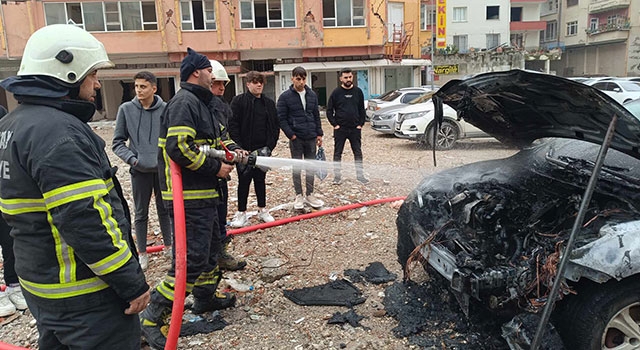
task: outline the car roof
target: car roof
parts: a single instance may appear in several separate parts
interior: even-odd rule
[[[551,75],[520,70],[509,71],[486,73],[464,80],[453,80],[444,85],[435,95],[456,110],[463,119],[501,141],[522,146],[526,145],[537,139],[547,137],[557,137],[579,139],[601,144],[613,115],[620,117],[610,147],[640,159],[640,116],[635,116],[612,98],[595,88],[574,81]]]

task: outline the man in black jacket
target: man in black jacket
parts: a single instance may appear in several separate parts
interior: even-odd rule
[[[353,74],[351,69],[347,68],[343,68],[339,74],[341,85],[335,89],[330,96],[327,107],[327,117],[334,129],[334,137],[335,141],[333,161],[335,165],[334,174],[334,184],[341,184],[341,169],[340,165],[342,154],[346,140],[349,140],[354,155],[357,180],[364,184],[369,182],[364,175],[362,163],[361,138],[362,127],[365,122],[364,96],[361,89],[353,85]]]
[[[245,150],[250,152],[259,151],[260,156],[269,156],[276,145],[279,137],[280,130],[274,101],[262,94],[266,80],[264,74],[256,71],[249,71],[246,76],[246,85],[248,91],[233,98],[231,104],[233,115],[230,119],[228,127],[231,138]],[[238,166],[238,210],[231,223],[231,227],[241,227],[248,224],[248,218],[246,214],[248,196],[250,185],[253,179],[259,210],[258,216],[262,222],[270,222],[275,221],[266,208],[266,172],[258,167],[242,169]]]
[[[288,138],[292,159],[315,159],[316,153],[316,145],[321,147],[323,133],[319,113],[317,96],[306,84],[307,71],[302,67],[295,67],[292,72],[292,84],[289,89],[283,92],[278,99],[277,110],[281,128]],[[294,209],[299,210],[303,209],[305,202],[314,208],[321,208],[324,203],[313,195],[315,171],[306,170],[306,197],[302,196],[301,167],[293,166],[293,181],[296,197],[294,201]]]
[[[87,123],[95,112],[95,97],[101,85],[97,77],[97,69],[113,67],[102,44],[89,33],[73,25],[54,24],[41,28],[30,37],[25,47],[18,76],[7,78],[0,85],[16,97],[21,104],[0,121],[0,165],[0,197],[3,217],[12,228],[11,234],[14,239],[15,267],[24,297],[37,323],[39,349],[140,349],[140,325],[137,313],[143,310],[149,301],[149,288],[136,257],[129,213],[113,168],[105,151],[105,143]]]

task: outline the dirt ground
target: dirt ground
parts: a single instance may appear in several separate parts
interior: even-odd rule
[[[380,262],[391,272],[398,276],[395,283],[402,282],[402,272],[396,258],[396,234],[395,219],[399,203],[390,203],[347,211],[235,236],[232,247],[234,254],[242,255],[249,262],[246,270],[224,274],[254,286],[253,291],[238,294],[237,307],[221,311],[220,315],[228,324],[223,330],[179,338],[179,349],[358,349],[465,348],[447,345],[446,339],[460,338],[463,345],[467,340],[459,328],[452,325],[451,315],[442,315],[442,322],[429,322],[436,340],[429,346],[406,337],[397,337],[393,330],[400,323],[390,316],[383,303],[386,291],[394,282],[379,284],[355,282],[367,301],[354,307],[353,311],[364,318],[355,327],[348,324],[328,324],[328,320],[336,313],[346,313],[350,308],[339,306],[299,306],[284,296],[282,291],[326,284],[332,279],[345,277],[346,269],[364,270],[371,262]],[[518,150],[504,146],[492,139],[479,139],[460,142],[453,150],[437,152],[437,168],[433,165],[432,151],[418,146],[416,142],[400,139],[373,131],[367,123],[363,131],[363,147],[365,171],[371,182],[365,185],[356,182],[352,154],[348,147],[343,156],[343,181],[341,185],[332,185],[332,173],[323,181],[316,181],[316,195],[325,202],[326,209],[369,200],[407,195],[423,177],[441,170],[481,160],[507,157]],[[272,169],[267,174],[267,206],[277,220],[299,214],[292,210],[294,192],[289,168]],[[0,328],[0,341],[37,350],[37,331],[33,317],[26,310],[14,319],[6,318]],[[107,151],[114,165],[119,167],[119,174],[129,205],[133,207],[127,166],[110,151],[114,122],[92,123],[93,128],[107,143]],[[151,254],[147,277],[148,283],[153,287],[162,279],[170,263],[170,259],[161,254]],[[262,281],[263,262],[278,257],[284,263],[285,275],[273,282]],[[154,245],[162,243],[153,207],[147,244]],[[290,158],[288,142],[282,133],[272,157]],[[325,148],[328,159],[334,154],[331,126],[325,121]],[[236,210],[236,181],[230,181],[229,221]],[[249,199],[249,212],[257,210],[253,189]],[[250,222],[257,225],[258,219],[254,215]]]

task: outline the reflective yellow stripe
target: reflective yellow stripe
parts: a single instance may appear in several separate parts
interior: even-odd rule
[[[132,256],[132,254],[129,248],[125,246],[121,248],[115,253],[93,264],[87,264],[95,274],[100,275],[105,275],[114,271],[124,265]]]
[[[73,248],[66,243],[60,234],[59,231],[53,222],[53,218],[50,212],[47,212],[47,218],[55,245],[56,258],[59,266],[59,279],[60,283],[68,283],[76,281],[76,265]]]
[[[207,199],[218,198],[219,196],[218,192],[214,189],[208,189],[204,190],[187,190],[183,191],[184,200],[190,200]],[[162,199],[168,201],[173,201],[173,191],[162,191]]]
[[[105,289],[109,287],[106,283],[97,277],[91,278],[79,281],[65,283],[49,284],[38,283],[27,281],[21,278],[19,279],[22,287],[30,293],[39,297],[47,299],[59,299],[73,297],[96,292]]]
[[[186,168],[195,171],[201,167],[204,163],[206,157],[202,151],[197,153],[189,147],[189,145],[187,142],[187,137],[183,135],[179,135],[181,136],[177,136],[177,144],[178,148],[183,156],[187,158],[192,164],[187,165]]]
[[[97,196],[105,196],[108,192],[106,182],[101,179],[93,179],[64,186],[44,193],[43,196],[48,209],[56,208],[61,205],[82,199]]]
[[[163,157],[164,163],[165,164],[164,168],[165,176],[165,185],[168,191],[171,191],[172,187],[171,181],[170,164],[170,158],[169,158],[165,148],[166,144],[166,139],[160,138],[159,137],[158,145],[161,149],[160,151]]]
[[[179,136],[188,136],[195,139],[196,135],[196,130],[190,127],[186,126],[173,126],[168,128],[166,137]]]
[[[2,198],[0,201],[0,210],[4,213],[11,215],[15,215],[27,213],[38,212],[46,212],[46,207],[44,198],[22,198],[6,199]]]

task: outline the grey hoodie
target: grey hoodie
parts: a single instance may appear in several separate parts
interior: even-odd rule
[[[150,108],[145,110],[136,96],[131,101],[123,103],[119,108],[116,119],[116,124],[112,146],[114,153],[134,169],[141,172],[157,172],[158,141],[161,124],[161,117],[164,111],[166,104],[159,96],[154,95],[154,102]],[[137,159],[137,165],[133,165]],[[129,140],[128,146],[125,144]]]

